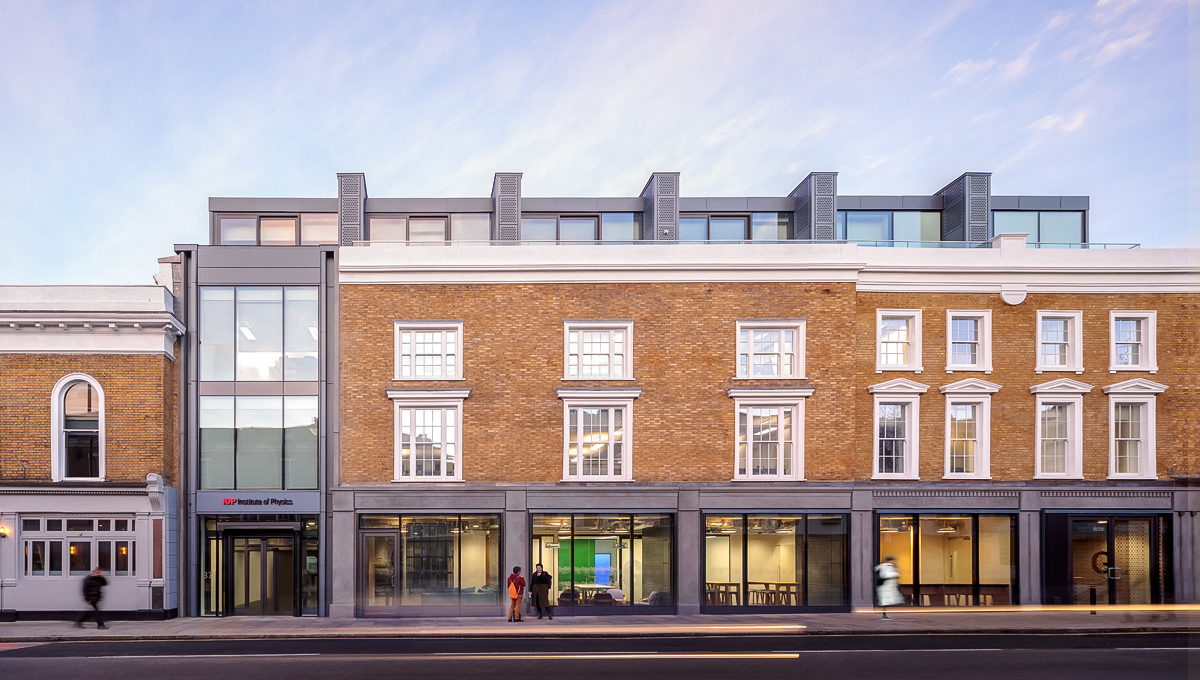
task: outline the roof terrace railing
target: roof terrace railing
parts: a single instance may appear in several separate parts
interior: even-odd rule
[[[463,245],[506,246],[589,245],[656,245],[660,246],[706,244],[718,245],[809,244],[851,244],[866,247],[984,249],[993,247],[992,242],[888,240],[850,240],[846,239],[828,240],[681,240],[673,241],[635,240],[519,240],[513,241],[475,240],[423,241],[394,241],[390,240],[354,241],[353,246],[387,245],[392,246],[440,246]],[[1035,243],[1026,243],[1028,248],[1045,249],[1138,249],[1140,244],[1133,243]]]

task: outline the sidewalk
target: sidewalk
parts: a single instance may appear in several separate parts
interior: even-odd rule
[[[544,636],[575,637],[778,635],[943,634],[1061,634],[1139,632],[1185,632],[1200,624],[1200,607],[1177,606],[1142,610],[1099,610],[1092,616],[1087,609],[1074,610],[1030,608],[999,610],[892,610],[892,621],[883,621],[877,612],[815,614],[559,617],[552,621],[527,617],[524,623],[508,623],[502,618],[345,619],[273,617],[181,618],[164,621],[111,621],[107,630],[98,630],[92,625],[82,629],[63,621],[40,621],[0,623],[0,643],[99,640],[172,640],[296,638]]]

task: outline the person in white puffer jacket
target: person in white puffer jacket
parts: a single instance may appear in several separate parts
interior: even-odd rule
[[[882,620],[890,620],[885,607],[904,604],[904,599],[898,587],[899,572],[894,563],[894,557],[888,556],[885,560],[874,568],[875,576],[876,597],[879,605],[883,611]]]

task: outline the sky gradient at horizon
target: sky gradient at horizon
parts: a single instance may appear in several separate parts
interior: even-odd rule
[[[47,3],[0,0],[0,236],[0,284],[147,284],[174,243],[206,243],[209,196],[336,196],[336,172],[364,172],[372,196],[487,196],[495,171],[522,171],[528,196],[633,196],[652,171],[679,171],[684,196],[784,196],[811,170],[839,171],[839,194],[931,194],[965,171],[992,171],[994,194],[1090,195],[1092,241],[1142,243],[1144,247],[1200,246],[1196,228],[1189,229],[1189,6],[1183,0],[842,2],[713,2],[181,3]]]

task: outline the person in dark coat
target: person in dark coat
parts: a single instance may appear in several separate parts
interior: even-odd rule
[[[97,568],[83,580],[83,596],[86,603],[92,607],[91,611],[85,610],[83,614],[76,622],[76,626],[82,628],[84,623],[89,617],[94,616],[98,629],[106,629],[101,611],[98,606],[102,598],[102,588],[108,584],[100,568]]]
[[[530,580],[529,587],[531,599],[531,603],[538,611],[538,619],[543,619],[543,608],[551,621],[553,619],[552,610],[550,604],[549,595],[552,585],[552,578],[549,573],[544,571],[541,563],[535,565],[535,571]]]

